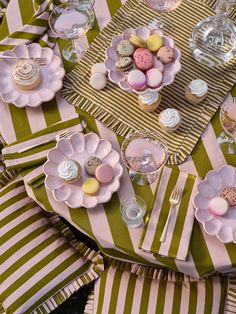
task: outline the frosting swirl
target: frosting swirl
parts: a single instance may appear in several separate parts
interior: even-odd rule
[[[58,171],[59,177],[67,181],[73,180],[73,179],[77,178],[79,170],[79,167],[75,161],[71,160],[65,160],[60,163],[58,167]]]
[[[159,119],[161,123],[165,126],[170,127],[174,127],[180,123],[181,122],[181,118],[179,113],[176,109],[168,108],[160,113]]]
[[[150,105],[151,105],[158,100],[159,96],[158,93],[146,92],[146,93],[139,95],[140,100],[143,104]]]
[[[198,79],[191,81],[191,83],[189,85],[190,90],[192,94],[198,96],[196,97],[201,97],[206,94],[208,90],[208,86],[206,82],[205,81],[200,79]]]
[[[12,72],[12,76],[15,81],[20,83],[23,84],[28,84],[35,81],[39,77],[40,73],[40,66],[34,61],[30,59],[26,60],[21,60],[23,59],[19,60],[14,64]]]

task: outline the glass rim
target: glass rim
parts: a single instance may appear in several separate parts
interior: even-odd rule
[[[55,25],[55,23],[53,24],[52,22],[53,14],[56,14],[55,11],[61,8],[70,8],[71,6],[72,5],[68,2],[61,4],[60,5],[55,7],[51,12],[48,19],[48,24],[50,28],[50,29],[54,35],[55,34],[58,37],[62,39],[68,40],[66,39],[72,39],[70,38],[61,38],[56,31],[53,25]],[[86,13],[87,26],[89,26],[90,21],[88,16]],[[76,10],[80,12],[85,12],[82,10]]]
[[[127,168],[132,171],[143,176],[144,175],[151,175],[156,173],[162,169],[166,163],[169,157],[169,151],[166,142],[159,133],[155,131],[143,130],[137,130],[139,131],[135,131],[127,136],[123,142],[121,146],[121,156],[122,160]],[[131,137],[136,135],[137,134],[144,134],[157,136],[157,140],[162,144],[165,150],[166,155],[165,159],[162,164],[159,168],[153,171],[149,172],[143,172],[137,171],[131,168],[129,165],[125,156],[125,151],[124,147],[126,143],[130,140]]]

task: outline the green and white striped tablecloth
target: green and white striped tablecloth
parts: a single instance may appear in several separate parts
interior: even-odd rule
[[[110,202],[101,206],[97,210],[73,209],[63,205],[56,204],[54,209],[75,226],[82,231],[95,239],[106,254],[114,257],[146,264],[155,264],[164,265],[172,269],[198,277],[214,271],[231,272],[236,268],[236,255],[235,244],[223,244],[215,237],[209,237],[195,220],[190,248],[190,255],[188,261],[181,261],[161,257],[156,260],[152,255],[142,252],[138,247],[142,229],[129,229],[122,223],[119,211],[119,201],[124,195],[136,193],[144,198],[147,204],[148,210],[150,210],[155,190],[155,184],[147,187],[142,187],[131,184],[126,171],[122,180],[121,189],[115,194]],[[1,103],[0,132],[6,143],[10,144],[58,122],[73,117],[79,111],[80,118],[86,121],[90,129],[111,141],[115,149],[119,150],[122,139],[85,113],[76,109],[65,101],[58,93],[53,100],[35,109],[28,108],[24,109],[19,109],[12,105]],[[219,113],[218,111],[205,131],[190,157],[182,164],[178,166],[179,170],[203,177],[209,170],[218,168],[222,165],[227,163],[236,166],[235,156],[224,156],[216,142],[218,136],[222,130],[219,121]],[[21,0],[11,0],[0,30],[1,39],[20,28],[23,24],[27,24],[34,13],[34,4],[41,4],[45,5],[51,1]],[[106,24],[114,13],[123,3],[119,0],[96,0],[95,5],[96,20],[94,29],[89,32],[86,40],[90,43],[93,39]],[[28,193],[34,198],[43,198],[48,210],[52,209],[49,203],[54,201],[49,192],[43,187],[32,189],[28,186]],[[24,180],[29,180],[33,178],[38,169],[28,169]],[[65,43],[59,39],[54,49],[58,55]],[[67,72],[72,69],[72,65],[63,60],[64,65]],[[232,92],[236,97],[236,88]]]

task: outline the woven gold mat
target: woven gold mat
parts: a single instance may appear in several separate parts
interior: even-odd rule
[[[109,82],[103,91],[94,90],[89,83],[91,67],[95,62],[105,62],[105,50],[110,44],[113,37],[130,27],[135,28],[149,23],[151,19],[155,17],[156,13],[147,8],[145,4],[137,0],[128,0],[124,6],[115,14],[111,21],[97,37],[80,63],[65,78],[62,94],[69,102],[87,112],[121,136],[125,136],[135,130],[146,129],[160,132],[167,143],[170,151],[170,164],[179,164],[190,154],[208,123],[234,84],[236,75],[235,59],[228,64],[217,68],[209,68],[195,61],[190,53],[188,40],[192,30],[198,21],[208,16],[215,14],[214,8],[215,0],[184,0],[178,9],[165,15],[174,22],[174,29],[172,36],[175,40],[182,53],[181,63],[182,67],[181,72],[176,77],[174,83],[161,91],[162,102],[158,109],[155,113],[147,113],[140,110],[137,100],[137,95],[123,91],[116,84]],[[195,78],[200,78],[208,82],[209,88],[209,95],[204,101],[195,106],[188,103],[184,96],[184,90],[187,83]],[[158,124],[158,116],[159,112],[169,107],[177,108],[183,116],[183,122],[180,128],[173,134],[167,134],[161,130]]]

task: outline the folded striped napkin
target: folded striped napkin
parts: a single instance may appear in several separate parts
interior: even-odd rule
[[[85,122],[80,122],[79,118],[77,114],[75,114],[65,121],[56,123],[44,129],[24,138],[19,141],[15,142],[8,146],[2,149],[2,153],[5,165],[8,170],[15,170],[37,165],[44,163],[46,160],[48,151],[55,146],[56,140],[56,136],[60,134],[65,130],[69,130],[73,132],[81,132],[86,126]],[[37,145],[37,146],[27,150],[23,152],[18,152],[29,147]]]
[[[172,169],[168,167],[164,167],[160,176],[159,179],[156,196],[152,210],[146,221],[139,246],[140,249],[149,252],[181,260],[186,260],[188,254],[191,235],[193,226],[194,216],[193,198],[195,194],[197,184],[201,179],[192,175],[182,172],[177,169]],[[181,188],[181,201],[174,209],[170,219],[166,236],[165,242],[161,243],[160,238],[169,212],[170,206],[169,198],[176,185]]]

